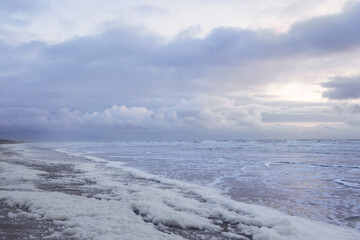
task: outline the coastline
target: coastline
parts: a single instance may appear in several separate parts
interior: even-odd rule
[[[0,140],[0,144],[12,144],[25,143],[23,141],[15,140],[1,139]]]
[[[46,219],[39,219],[32,217],[28,214],[30,210],[27,206],[18,204],[13,205],[8,203],[5,199],[0,199],[0,239],[45,239],[55,232],[58,231],[62,231],[60,227],[56,225],[51,221]],[[16,158],[20,155],[11,149],[6,147],[6,144],[13,144],[24,143],[20,141],[8,140],[0,139],[0,163],[5,163],[10,161],[21,166],[30,166],[24,162],[20,161]],[[69,187],[64,184],[62,189],[50,184],[37,185],[39,189],[47,189],[50,191],[66,191]],[[58,169],[46,167],[46,165],[34,165],[30,168],[34,168],[47,173],[51,179],[51,174],[57,172]],[[27,182],[33,180],[30,176],[21,178],[21,181]],[[10,190],[3,186],[6,184],[0,184],[0,191]],[[27,175],[25,171],[23,175]],[[12,189],[16,191],[16,187]],[[70,237],[65,239],[71,239]]]
[[[354,230],[286,215],[267,208],[245,204],[225,198],[205,188],[163,179],[132,169],[117,166],[105,161],[95,162],[80,156],[75,156],[46,149],[41,149],[22,144],[17,145],[0,145],[0,176],[3,180],[0,195],[2,209],[0,223],[4,231],[0,232],[0,239],[25,239],[29,238],[68,239],[209,239],[325,239],[345,239],[354,240],[360,238],[360,233]],[[320,228],[316,231],[311,229],[314,223]]]

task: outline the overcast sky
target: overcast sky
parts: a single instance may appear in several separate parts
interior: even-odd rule
[[[190,0],[119,1],[111,0],[66,0],[58,1],[32,0],[0,0],[0,138],[11,138],[32,140],[206,139],[321,138],[360,138],[360,1],[326,0]]]

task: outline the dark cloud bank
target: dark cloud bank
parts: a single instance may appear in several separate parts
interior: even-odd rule
[[[297,56],[314,56],[349,50],[360,47],[360,4],[356,4],[339,14],[318,17],[294,24],[288,32],[281,34],[266,30],[254,31],[236,28],[218,28],[202,39],[180,36],[165,45],[161,37],[138,28],[124,26],[109,30],[97,35],[78,37],[52,46],[42,42],[32,42],[16,46],[0,40],[0,115],[0,132],[9,135],[24,132],[60,131],[93,128],[102,129],[102,125],[123,129],[165,129],[164,125],[180,129],[192,126],[194,122],[206,129],[216,128],[222,121],[231,126],[256,128],[261,120],[256,114],[235,107],[235,112],[241,115],[223,114],[224,108],[206,110],[208,103],[203,103],[202,107],[188,105],[179,112],[180,99],[189,99],[198,94],[206,94],[206,88],[221,88],[221,79],[214,79],[210,77],[214,69],[220,70],[224,67],[245,65],[249,62],[271,59],[285,59]],[[323,95],[331,99],[342,99],[359,98],[359,78],[338,78],[322,85],[330,90]],[[245,78],[237,80],[250,85]],[[213,118],[214,123],[205,122],[208,118]],[[8,11],[14,11],[9,4]],[[147,101],[156,98],[160,101]],[[217,112],[222,113],[221,117],[217,116]]]
[[[334,78],[330,81],[322,84],[322,86],[328,89],[328,90],[323,93],[323,96],[330,99],[340,100],[355,99],[359,99],[360,97],[360,77],[358,76],[356,77],[336,77]]]

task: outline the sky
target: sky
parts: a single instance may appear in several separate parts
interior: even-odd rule
[[[345,0],[158,0],[149,1],[143,0],[126,1],[104,0],[32,0],[0,0],[0,138],[31,140],[130,140],[187,139],[270,139],[339,138],[360,138],[360,0]]]

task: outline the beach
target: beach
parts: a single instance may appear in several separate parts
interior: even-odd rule
[[[96,158],[87,158],[81,155],[69,154],[45,148],[35,144],[1,144],[0,149],[0,201],[1,205],[0,232],[0,239],[213,239],[221,239],[264,240],[268,239],[293,240],[317,239],[336,240],[340,239],[351,240],[360,239],[360,233],[354,229],[329,224],[285,214],[270,208],[235,201],[213,189],[198,185],[157,176],[127,166],[120,162],[113,162]]]
[[[0,240],[48,239],[53,240],[360,240],[360,0],[278,1],[261,0],[203,1],[126,1],[106,0],[60,1],[0,0]]]

